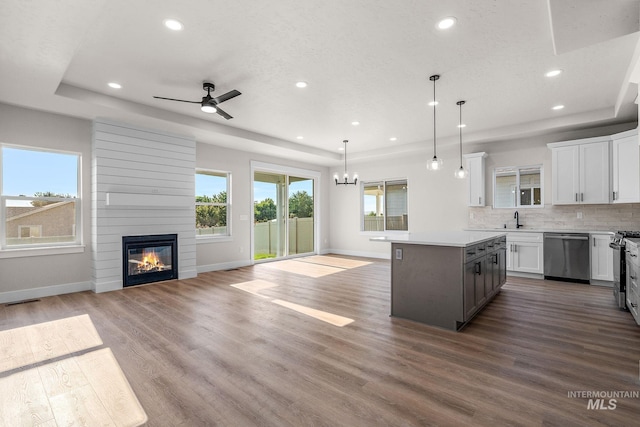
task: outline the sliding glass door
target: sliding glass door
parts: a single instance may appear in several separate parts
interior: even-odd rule
[[[290,175],[268,171],[261,171],[255,170],[254,175],[253,193],[254,197],[254,227],[253,238],[254,260],[260,260],[314,252],[315,245],[314,198],[314,179],[310,178]]]

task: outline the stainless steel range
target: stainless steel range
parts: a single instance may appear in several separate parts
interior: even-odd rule
[[[614,286],[613,290],[615,299],[620,309],[624,310],[628,310],[626,302],[626,243],[625,238],[640,238],[640,231],[618,231],[612,239],[609,245],[613,250],[614,266],[613,264],[614,282]]]

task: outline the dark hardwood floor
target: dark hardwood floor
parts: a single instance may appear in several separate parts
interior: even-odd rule
[[[44,298],[34,303],[0,307],[0,331],[87,313],[107,347],[111,349],[148,416],[148,426],[308,426],[521,425],[638,425],[640,421],[640,398],[617,399],[615,409],[588,409],[588,399],[568,397],[569,391],[640,391],[640,329],[629,314],[617,310],[610,288],[510,277],[499,295],[462,332],[450,332],[390,316],[390,266],[388,261],[334,256],[324,262],[322,257],[285,262],[314,273],[310,276],[281,268],[275,263],[202,274],[193,279],[163,282],[102,294],[87,292]],[[341,328],[273,302],[282,300],[354,320]],[[274,284],[251,293],[229,285],[262,280]],[[367,264],[343,269],[334,265],[364,260]]]

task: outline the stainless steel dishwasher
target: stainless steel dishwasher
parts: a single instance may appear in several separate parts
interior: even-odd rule
[[[589,233],[544,233],[544,275],[545,279],[565,280],[583,283],[589,283],[590,275],[590,258],[589,237]]]

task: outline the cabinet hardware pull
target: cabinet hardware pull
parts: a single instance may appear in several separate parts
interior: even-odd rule
[[[596,239],[597,238],[593,237],[593,247],[596,247]]]
[[[637,308],[637,304],[631,303],[631,304],[633,308]]]
[[[633,280],[637,279],[636,278],[636,276],[630,275],[630,278]]]
[[[575,200],[577,203],[578,199],[578,193],[575,193]]]
[[[494,254],[494,264],[498,264],[498,255],[496,254]]]
[[[580,193],[581,195],[581,201],[584,201],[584,193]]]
[[[478,203],[480,206],[481,202],[481,196],[479,196],[478,201],[479,199]]]
[[[481,275],[481,263],[479,262],[478,261],[475,265],[476,269],[475,267],[475,273],[479,275]]]
[[[517,244],[515,244],[513,245],[514,249],[514,252],[517,252]]]

